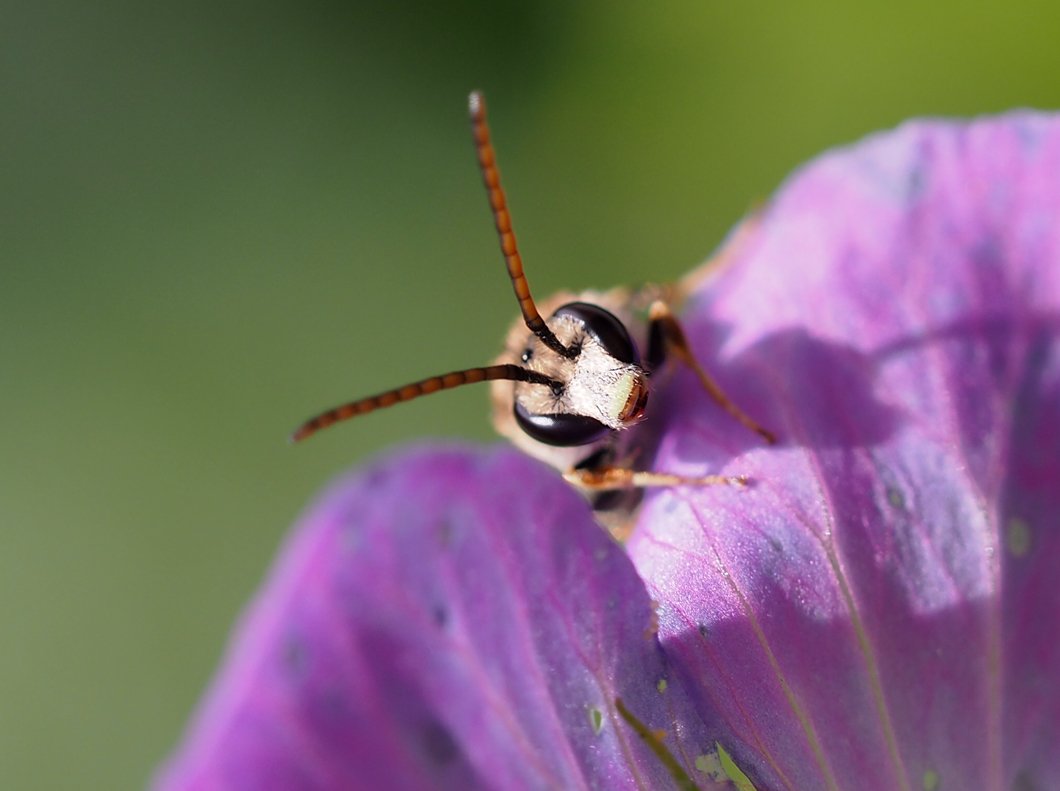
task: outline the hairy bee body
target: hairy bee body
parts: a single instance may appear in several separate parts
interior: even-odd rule
[[[537,305],[532,297],[514,235],[506,199],[500,180],[481,94],[473,92],[468,101],[475,147],[507,270],[521,313],[508,334],[503,352],[493,364],[436,375],[329,409],[305,421],[291,436],[296,442],[338,422],[426,395],[484,381],[491,382],[492,421],[496,429],[521,450],[563,472],[564,478],[587,494],[602,524],[621,532],[646,487],[685,485],[746,485],[745,476],[700,475],[691,477],[651,469],[654,440],[641,424],[647,414],[650,389],[659,383],[658,373],[671,359],[682,363],[699,377],[705,393],[730,415],[771,444],[776,438],[737,407],[699,364],[672,309],[711,264],[704,265],[677,286],[654,285],[598,291],[560,292]]]
[[[623,426],[587,444],[571,446],[559,446],[539,441],[520,428],[513,415],[513,404],[520,398],[542,397],[542,389],[514,381],[496,380],[491,383],[491,416],[494,429],[524,452],[564,472],[583,467],[594,460],[603,465],[618,465],[638,454],[636,445],[641,421]],[[605,291],[557,292],[538,304],[543,315],[551,316],[562,306],[572,303],[589,303],[607,310],[624,326],[638,352],[647,378],[654,373],[647,358],[649,346],[649,307],[658,300],[668,301],[676,296],[677,287],[649,284],[637,288],[617,287]],[[532,366],[546,374],[567,382],[570,373],[561,369],[565,362],[547,349],[536,336],[528,332],[523,318],[514,319],[506,337],[503,351],[493,363]],[[553,407],[558,411],[581,411],[586,405],[561,402]],[[550,318],[547,322],[551,329],[557,322]],[[597,398],[607,398],[606,393],[600,392]]]

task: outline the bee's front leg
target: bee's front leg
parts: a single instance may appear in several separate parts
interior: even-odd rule
[[[763,438],[769,444],[773,444],[777,441],[774,434],[763,427],[744,412],[730,399],[699,363],[692,352],[682,327],[665,302],[655,301],[649,309],[648,344],[648,363],[652,371],[656,370],[670,354],[693,370],[710,397],[740,423]]]
[[[588,491],[596,492],[629,488],[719,485],[743,487],[749,482],[746,476],[724,476],[720,475],[688,476],[648,471],[639,471],[617,466],[605,466],[592,469],[575,468],[564,473],[565,480]]]
[[[639,503],[643,487],[656,487],[725,485],[742,488],[748,485],[747,476],[687,476],[647,471],[638,471],[623,467],[605,465],[589,469],[583,468],[574,468],[564,473],[563,478],[587,494],[593,507],[596,519],[618,542],[624,542],[629,538],[635,523],[633,516]]]

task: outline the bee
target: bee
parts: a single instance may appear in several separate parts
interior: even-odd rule
[[[681,362],[696,374],[706,394],[729,415],[772,445],[776,437],[740,409],[697,362],[679,321],[669,308],[675,289],[663,286],[556,294],[538,306],[532,296],[514,234],[505,193],[502,187],[482,94],[474,91],[468,101],[474,143],[507,270],[521,313],[508,334],[505,349],[492,365],[465,369],[428,378],[332,408],[304,422],[290,438],[297,442],[338,422],[430,394],[478,382],[491,381],[492,420],[496,430],[523,451],[557,468],[569,482],[586,492],[598,512],[631,513],[644,487],[687,485],[746,485],[746,477],[710,475],[692,477],[634,469],[633,463],[640,450],[636,429],[647,416],[651,378],[670,360]]]

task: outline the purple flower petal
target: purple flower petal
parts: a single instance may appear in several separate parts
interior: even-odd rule
[[[1060,119],[1026,113],[968,124],[917,123],[822,158],[797,174],[730,249],[726,264],[694,292],[684,320],[694,348],[738,404],[781,437],[770,449],[711,403],[690,373],[679,371],[652,395],[650,430],[660,443],[650,467],[663,472],[748,474],[752,488],[684,487],[650,492],[625,554],[592,523],[586,504],[549,470],[509,452],[423,450],[395,457],[336,486],[300,524],[271,581],[252,608],[185,743],[158,779],[158,788],[655,788],[675,786],[682,771],[702,788],[744,772],[760,791],[767,789],[1045,789],[1060,785],[1060,408]],[[658,640],[648,597],[658,602]]]
[[[156,783],[159,789],[345,789],[658,787],[671,781],[666,768],[615,712],[617,698],[643,723],[668,731],[668,748],[690,751],[703,742],[700,724],[683,703],[687,696],[670,691],[646,593],[626,554],[596,526],[584,501],[548,469],[508,449],[488,454],[454,450],[422,450],[397,456],[336,485],[301,522],[272,577],[244,620],[224,666],[184,745]]]
[[[970,123],[914,123],[819,159],[794,177],[748,232],[736,238],[728,265],[697,291],[686,317],[691,341],[738,403],[781,436],[779,447],[769,449],[707,402],[691,375],[681,375],[665,396],[670,414],[653,467],[664,471],[746,473],[756,481],[751,491],[674,489],[651,495],[628,549],[653,598],[661,602],[660,638],[718,739],[762,789],[1060,788],[1060,401],[1060,122],[1053,116],[1024,113]]]

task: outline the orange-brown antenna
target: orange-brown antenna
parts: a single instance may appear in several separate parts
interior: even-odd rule
[[[576,354],[563,345],[549,328],[539,313],[532,298],[513,230],[505,194],[501,184],[486,114],[485,99],[479,91],[473,91],[469,97],[469,109],[475,147],[508,271],[526,325],[547,347],[571,360]]]
[[[326,411],[306,421],[291,436],[291,442],[300,441],[321,430],[341,421],[439,391],[484,381],[503,379],[546,385],[558,393],[562,388],[561,383],[543,374],[512,364],[499,364],[490,366],[471,368],[425,379],[376,395],[350,402]]]

